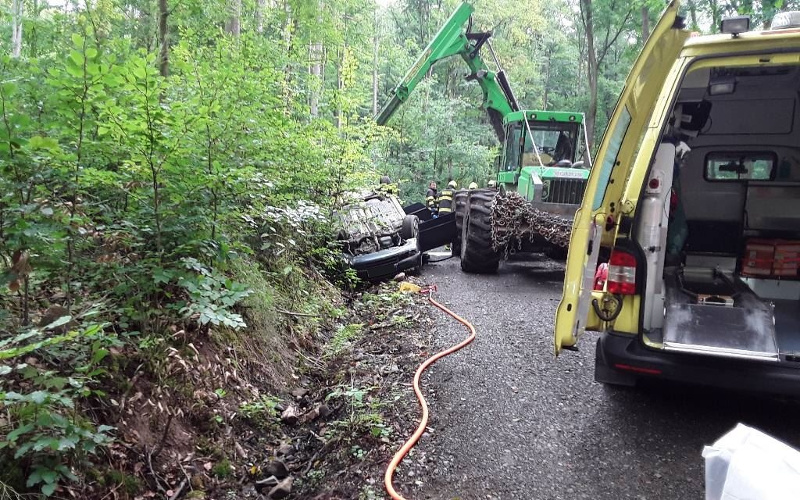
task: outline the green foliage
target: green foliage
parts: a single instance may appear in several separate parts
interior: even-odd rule
[[[8,417],[5,437],[0,440],[0,461],[16,460],[27,472],[25,487],[39,489],[46,497],[53,494],[59,482],[77,479],[69,466],[83,464],[102,447],[111,443],[113,427],[105,425],[95,426],[77,412],[76,402],[84,398],[102,396],[102,392],[94,388],[105,373],[102,363],[109,353],[109,349],[119,344],[115,337],[104,333],[101,325],[92,325],[63,335],[49,336],[44,330],[32,329],[0,341],[0,359],[7,362],[0,367],[3,377],[0,386],[0,407]],[[72,318],[67,317],[49,326],[57,329]],[[60,370],[47,366],[66,367]]]
[[[235,282],[225,276],[207,268],[194,258],[185,258],[184,262],[187,268],[196,271],[197,275],[179,280],[179,286],[186,290],[188,294],[188,304],[179,311],[184,315],[197,321],[201,325],[211,324],[217,326],[221,325],[235,329],[244,328],[246,325],[240,314],[232,312],[231,308],[248,296],[252,293],[244,285]]]
[[[355,324],[344,325],[340,326],[333,335],[326,347],[326,355],[330,356],[334,356],[351,345],[353,341],[357,339],[362,333],[363,327],[364,325],[360,323],[353,323]]]
[[[281,401],[273,396],[265,395],[257,400],[250,402],[241,404],[238,413],[242,416],[261,426],[267,426],[275,423],[278,415],[277,408]]]
[[[451,179],[455,179],[462,188],[474,181],[484,187],[492,174],[492,159],[496,153],[497,141],[490,127],[486,124],[478,107],[481,101],[480,96],[458,97],[441,96],[437,90],[438,82],[432,78],[425,81],[416,89],[414,97],[407,102],[392,123],[399,133],[377,144],[374,150],[376,161],[387,175],[400,186],[400,197],[408,202],[423,201],[429,181],[434,181],[443,186]]]
[[[169,75],[162,74],[157,2],[90,2],[65,9],[26,3],[21,57],[0,56],[0,401],[4,415],[0,458],[21,464],[17,477],[3,471],[0,478],[22,492],[54,493],[61,484],[81,478],[113,433],[103,423],[116,421],[113,381],[124,380],[129,360],[156,380],[177,383],[166,370],[166,352],[207,333],[220,344],[245,327],[259,327],[258,335],[238,338],[238,348],[258,352],[264,361],[282,357],[283,344],[273,338],[286,322],[278,308],[315,314],[330,307],[328,297],[314,295],[321,271],[346,287],[358,281],[338,258],[329,212],[346,192],[374,183],[376,176],[367,146],[383,134],[369,119],[368,51],[374,5],[364,0],[349,0],[319,8],[294,1],[286,7],[244,3],[237,35],[219,29],[231,19],[228,1],[168,3]],[[266,398],[241,407],[246,418],[273,419],[275,400]],[[327,70],[317,75],[308,72],[310,43],[323,43]],[[94,479],[122,485],[132,496],[137,484],[95,473]],[[52,309],[66,311],[57,322],[39,329]],[[315,328],[323,319],[308,317],[296,334]]]
[[[407,293],[398,291],[395,287],[385,283],[376,293],[366,293],[362,295],[361,304],[356,306],[374,317],[375,321],[380,322],[388,321],[394,325],[403,326],[409,319],[399,312],[403,309],[414,303],[411,295]]]
[[[232,476],[233,470],[231,463],[227,458],[225,458],[213,465],[211,472],[214,476],[220,479],[224,479]]]
[[[258,327],[258,336],[238,336],[239,348],[281,358],[280,343],[268,343],[285,320],[277,308],[314,314],[336,310],[327,297],[311,294],[321,273],[344,288],[356,288],[358,279],[340,260],[330,213],[348,191],[376,184],[379,174],[390,174],[406,202],[419,201],[429,180],[486,183],[498,144],[482,110],[477,85],[463,80],[463,62],[454,60],[437,65],[388,128],[373,125],[372,99],[382,102],[457,3],[402,2],[382,7],[366,0],[343,0],[320,7],[312,2],[243,2],[238,34],[220,29],[231,20],[230,1],[169,2],[167,34],[169,75],[161,75],[158,3],[100,1],[51,7],[45,2],[26,3],[21,56],[0,55],[0,405],[4,413],[0,458],[20,463],[19,471],[0,474],[14,489],[52,494],[62,484],[81,474],[112,436],[103,410],[114,406],[101,388],[127,360],[109,359],[112,349],[143,362],[145,369],[159,370],[169,347],[192,335],[210,333],[220,343],[235,329]],[[650,0],[621,4],[608,0],[523,3],[479,0],[473,28],[493,31],[492,42],[523,107],[585,111],[596,96],[599,137],[629,68],[644,39],[643,12],[653,25],[663,4]],[[339,425],[385,438],[377,402],[365,390],[343,389],[331,397],[348,406],[349,416]],[[588,91],[586,31],[580,6],[593,4],[596,38],[604,41],[595,96]],[[385,291],[363,299],[378,321],[406,322],[402,316],[387,317],[388,311],[409,297]],[[689,2],[689,21],[694,27],[732,12],[734,4]],[[363,332],[363,325],[348,325],[335,333],[327,354],[348,348]],[[797,7],[791,2],[740,4],[761,25],[778,9]],[[245,418],[274,420],[274,400],[268,398],[241,406]],[[56,306],[67,312],[44,328],[46,312]],[[302,327],[311,329],[322,320],[304,316]]]
[[[349,440],[358,438],[365,435],[377,439],[387,439],[391,434],[391,427],[386,425],[380,412],[387,403],[370,394],[376,387],[361,388],[340,386],[326,396],[326,401],[342,401],[347,409],[345,417],[333,422],[333,428],[329,432],[334,433],[329,437],[336,437]],[[336,435],[337,430],[343,434]]]
[[[366,454],[365,450],[358,445],[353,445],[350,450],[351,454],[356,458],[360,460],[363,460]]]

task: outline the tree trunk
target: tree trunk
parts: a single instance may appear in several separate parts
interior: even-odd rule
[[[38,57],[38,36],[36,28],[39,22],[35,22],[31,30],[31,33],[28,39],[29,49],[30,56],[34,58]],[[32,13],[33,17],[37,19],[40,17],[41,11],[39,4],[39,0],[33,0],[33,6]]]
[[[373,60],[372,83],[372,100],[373,116],[378,115],[378,67],[379,45],[379,32],[377,3],[374,12],[374,26],[373,49]]]
[[[337,50],[337,59],[338,63],[337,68],[337,89],[336,122],[337,129],[341,129],[343,127],[344,115],[342,104],[342,94],[344,90],[343,66],[345,61],[346,53],[346,45],[345,47]]]
[[[586,127],[587,133],[590,143],[594,143],[595,126],[597,111],[597,102],[598,98],[597,93],[598,89],[597,84],[597,78],[598,66],[593,52],[589,52],[589,60],[587,63],[587,74],[589,86],[590,100],[586,117]]]
[[[311,67],[309,72],[313,77],[310,83],[310,114],[312,118],[317,118],[319,114],[319,105],[320,95],[323,87],[323,83],[321,78],[322,72],[322,60],[323,46],[321,42],[315,42],[310,44],[309,51]]]
[[[691,22],[690,29],[693,31],[700,31],[697,22],[697,8],[696,4],[694,0],[689,0],[688,7],[690,12],[690,16]]]
[[[584,25],[587,44],[587,76],[589,87],[589,104],[586,117],[586,128],[589,141],[593,143],[596,117],[597,111],[597,88],[598,66],[597,57],[595,49],[594,31],[592,5],[592,0],[581,0],[580,4],[582,20]]]
[[[314,41],[309,45],[310,72],[313,77],[310,83],[310,114],[312,118],[317,118],[319,114],[319,103],[321,95],[324,90],[324,78],[322,74],[322,69],[324,46],[322,41]],[[317,24],[322,27],[323,19],[321,15],[324,6],[324,1],[319,1],[317,9]]]
[[[416,15],[418,24],[417,29],[417,43],[419,47],[426,47],[430,38],[430,16],[431,2],[428,0],[413,0],[406,5],[413,11],[412,15]]]
[[[22,42],[23,16],[24,14],[23,0],[13,0],[12,7],[12,38],[11,42],[12,50],[11,55],[13,58],[17,58],[21,56]]]
[[[712,33],[718,33],[720,21],[720,11],[719,6],[717,0],[708,0],[709,7],[712,19],[712,23],[711,30]]]
[[[242,8],[241,0],[230,0],[229,11],[230,16],[225,27],[227,33],[237,38],[241,35],[241,24],[240,20],[241,16],[241,6]]]
[[[585,61],[585,37],[583,31],[580,30],[583,22],[581,17],[581,23],[576,31],[577,41],[578,55],[576,67],[576,77],[575,88],[582,92],[584,84],[584,72],[585,66],[582,61]]]
[[[284,25],[282,31],[282,36],[286,54],[292,55],[293,50],[293,43],[294,41],[293,34],[295,30],[295,21],[292,16],[292,9],[289,1],[284,1],[283,7],[285,15]],[[286,114],[290,113],[292,106],[292,94],[291,90],[292,74],[292,70],[288,62],[284,67],[283,95],[284,93],[284,109]]]
[[[641,23],[642,43],[646,41],[649,36],[650,32],[649,23],[650,25],[649,14],[649,9],[644,5],[641,9],[642,25]]]
[[[545,70],[544,81],[544,89],[542,103],[542,110],[548,110],[548,105],[550,86],[550,80],[552,64],[552,59],[554,50],[552,46],[548,46],[546,49],[546,55],[545,60],[547,61],[547,65]]]
[[[159,14],[159,37],[160,43],[159,70],[162,77],[167,77],[169,73],[169,52],[168,19],[169,12],[167,2],[167,0],[158,0]]]
[[[259,33],[263,33],[264,29],[264,12],[266,8],[266,0],[257,0],[256,4],[255,17],[256,31]]]

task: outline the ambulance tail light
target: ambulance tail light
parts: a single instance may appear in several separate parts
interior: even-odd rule
[[[610,293],[624,295],[634,295],[636,292],[636,260],[635,256],[625,251],[618,249],[614,249],[611,254],[608,265],[607,291]]]

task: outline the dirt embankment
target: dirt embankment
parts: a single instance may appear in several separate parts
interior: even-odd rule
[[[421,295],[402,293],[394,281],[343,297],[329,289],[328,305],[315,314],[278,308],[277,315],[261,317],[256,323],[272,332],[212,333],[208,336],[187,335],[186,341],[170,348],[161,381],[142,375],[142,370],[129,372],[129,389],[119,396],[118,440],[109,449],[115,473],[98,472],[98,480],[86,492],[110,498],[270,498],[313,498],[328,499],[383,498],[383,475],[387,462],[415,427],[418,410],[410,385],[414,370],[427,354],[431,339],[432,312]],[[251,321],[267,309],[252,306],[248,312]]]

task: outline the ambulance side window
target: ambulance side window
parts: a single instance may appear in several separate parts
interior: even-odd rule
[[[774,153],[766,152],[713,152],[706,155],[705,166],[705,180],[710,181],[766,181],[775,179],[777,158]]]

